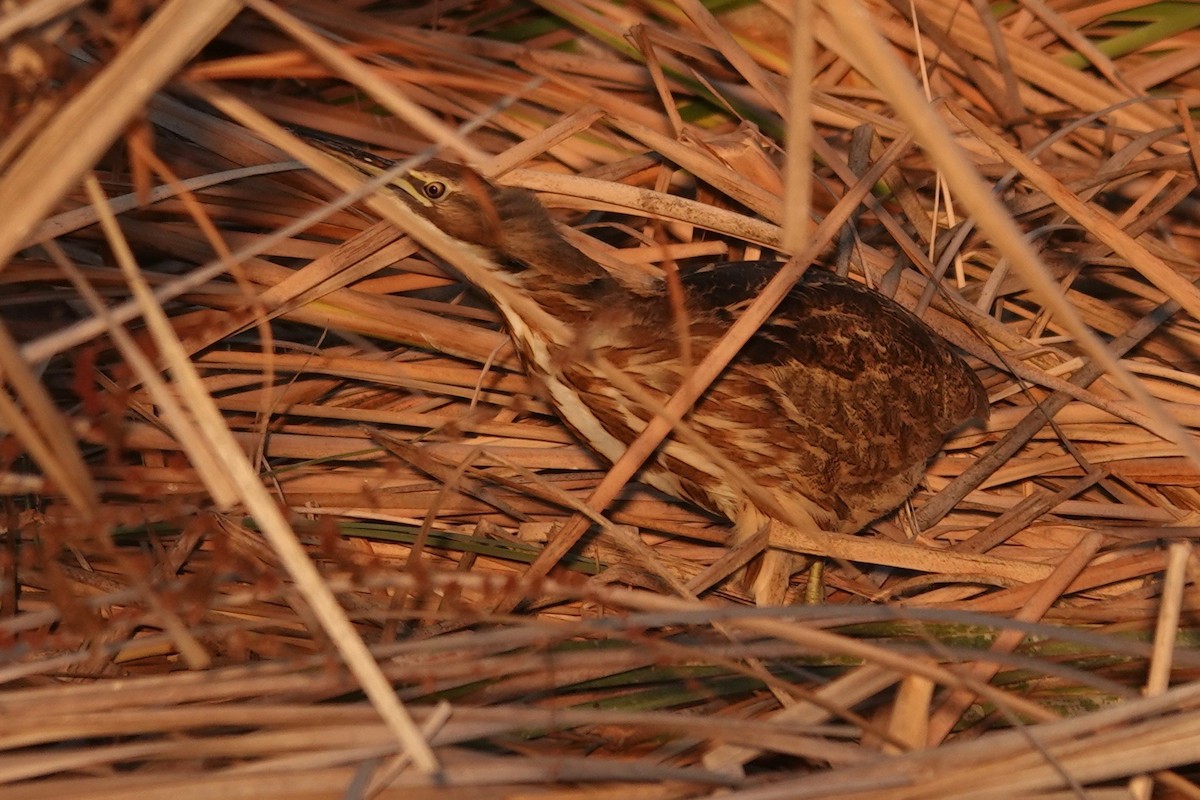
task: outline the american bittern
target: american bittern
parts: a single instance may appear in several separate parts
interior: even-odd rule
[[[979,379],[942,338],[897,303],[861,285],[813,267],[694,406],[686,423],[767,494],[793,525],[800,521],[851,534],[905,501],[948,434],[970,420],[987,418],[987,398]],[[559,322],[556,334],[530,320],[502,297],[494,296],[524,365],[562,419],[586,445],[611,462],[617,459],[654,414],[596,369],[598,355],[630,376],[660,405],[680,386],[687,368],[677,336],[679,309],[672,310],[664,283],[627,280],[608,271],[563,239],[542,204],[527,190],[495,186],[468,167],[434,159],[394,180],[390,188],[415,212],[483,256],[490,274]],[[770,511],[756,507],[743,485],[703,451],[677,438],[661,446],[639,476],[645,483],[730,519],[743,534],[756,531]],[[743,262],[711,266],[681,275],[684,317],[692,355],[702,359],[775,272],[771,263]],[[787,555],[769,552],[755,592],[760,603],[781,601],[787,582]],[[323,149],[370,175],[390,165],[385,159],[324,142]]]

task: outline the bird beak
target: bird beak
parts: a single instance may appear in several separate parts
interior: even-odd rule
[[[359,172],[368,177],[375,177],[393,168],[396,162],[349,146],[340,142],[303,136],[304,141],[312,147]],[[422,180],[422,173],[416,170],[411,170],[406,174],[398,175],[390,181],[388,185],[410,196],[418,203],[424,206],[432,206],[428,199],[422,195],[410,181],[409,176],[418,181]]]

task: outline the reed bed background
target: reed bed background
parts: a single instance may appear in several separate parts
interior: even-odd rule
[[[1004,5],[944,0],[521,2],[30,2],[0,15],[5,123],[0,149],[0,492],[4,503],[0,619],[0,792],[5,798],[414,797],[831,798],[1200,797],[1200,653],[1195,649],[1200,402],[1200,136],[1200,5],[1180,2],[1029,0]],[[571,437],[523,377],[494,311],[457,277],[458,253],[435,258],[391,224],[387,204],[301,146],[292,126],[350,138],[388,157],[437,154],[471,163],[497,181],[536,190],[577,244],[612,269],[648,273],[715,260],[805,252],[894,296],[968,354],[991,395],[991,421],[954,437],[908,505],[858,537],[780,533],[796,552],[828,559],[825,604],[754,610],[735,580],[696,595],[687,586],[730,570],[727,525],[631,483],[601,517],[586,502],[608,469]],[[581,513],[596,524],[575,551],[539,558],[562,524]]]

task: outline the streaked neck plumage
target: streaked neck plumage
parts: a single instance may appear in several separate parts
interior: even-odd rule
[[[497,233],[487,249],[499,266],[509,273],[510,283],[536,299],[545,311],[569,324],[581,317],[589,317],[599,303],[615,302],[629,290],[613,278],[610,273],[563,238],[544,209],[532,194],[522,190],[504,189],[495,195]]]

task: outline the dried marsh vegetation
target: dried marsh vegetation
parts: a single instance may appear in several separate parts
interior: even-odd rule
[[[1200,797],[1200,657],[1195,650],[1200,396],[1199,13],[1192,3],[891,0],[816,3],[382,2],[31,2],[3,12],[5,130],[0,145],[0,497],[4,504],[0,584],[0,785],[5,798],[567,796],[787,798]],[[461,282],[473,257],[408,224],[395,205],[294,138],[297,126],[359,141],[385,157],[442,156],[469,162],[497,181],[538,191],[575,244],[612,269],[647,275],[717,259],[802,254],[895,296],[969,356],[991,395],[991,420],[952,439],[909,504],[857,537],[777,530],[777,542],[825,562],[826,604],[755,610],[731,574],[740,564],[726,525],[628,481],[573,440],[523,376],[492,309]],[[563,529],[590,532],[568,551]]]

